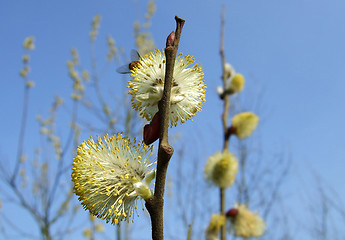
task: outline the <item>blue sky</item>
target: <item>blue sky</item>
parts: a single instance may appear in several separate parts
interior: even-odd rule
[[[214,117],[220,115],[221,105],[215,90],[220,83],[221,68],[219,54],[220,14],[222,6],[226,7],[226,24],[225,47],[227,60],[246,77],[246,87],[242,98],[248,105],[243,106],[249,110],[253,102],[260,101],[263,118],[257,134],[261,136],[264,150],[269,153],[288,152],[294,162],[288,182],[287,191],[292,204],[296,204],[304,193],[303,182],[309,182],[305,185],[310,187],[310,170],[316,171],[320,176],[340,197],[340,201],[344,203],[345,197],[342,184],[344,180],[345,132],[344,92],[345,88],[345,29],[342,25],[345,21],[345,1],[308,0],[216,1],[177,1],[173,2],[157,1],[157,10],[153,17],[151,29],[158,48],[164,48],[166,35],[175,29],[174,15],[178,15],[186,20],[180,45],[180,52],[193,55],[203,67],[207,86],[207,101],[193,122],[178,128],[187,135],[194,128],[204,130],[202,134],[213,138],[205,153],[211,154],[219,149],[221,142],[220,120]],[[92,17],[99,13],[102,17],[100,34],[97,45],[101,52],[97,53],[100,58],[106,54],[105,36],[109,33],[114,37],[118,46],[122,46],[128,51],[135,47],[132,30],[134,20],[143,20],[143,13],[146,8],[146,2],[138,1],[85,1],[1,1],[0,2],[0,83],[0,106],[5,113],[2,117],[1,131],[4,137],[0,141],[0,154],[10,159],[18,141],[22,96],[22,79],[17,75],[22,67],[21,58],[23,54],[22,43],[26,36],[35,36],[36,49],[31,53],[31,70],[30,77],[36,84],[31,93],[29,116],[28,140],[38,132],[34,118],[37,113],[46,112],[55,93],[69,97],[71,84],[67,76],[66,62],[70,57],[69,48],[76,47],[79,51],[82,59],[87,59],[89,52],[88,34]],[[117,77],[115,69],[108,72],[108,79]],[[258,93],[262,96],[260,100],[255,100]],[[26,143],[26,149],[30,149],[30,143]]]

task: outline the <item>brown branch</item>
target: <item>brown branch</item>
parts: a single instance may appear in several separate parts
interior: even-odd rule
[[[223,111],[222,118],[224,137],[223,151],[224,151],[229,148],[228,147],[229,143],[228,130],[227,132],[228,126],[227,119],[229,114],[230,102],[229,96],[230,95],[226,94],[223,98],[224,106]],[[224,90],[226,87],[226,80],[225,67],[226,63],[224,51],[224,37],[225,15],[225,7],[223,7],[222,12],[221,18],[221,22],[220,51],[222,67],[223,72],[222,76],[223,86]],[[220,188],[220,213],[223,217],[225,214],[225,201],[226,203],[225,194],[225,188]],[[221,226],[220,234],[221,240],[226,240],[226,224],[222,227]]]
[[[227,136],[227,131],[228,127],[227,120],[230,106],[229,95],[226,94],[223,99],[224,103],[224,111],[222,117],[223,126],[224,134],[224,144],[223,148],[224,150],[228,148],[229,140],[229,138]],[[222,67],[223,72],[222,77],[223,85],[225,90],[226,83],[226,79],[225,68],[226,63],[224,51],[224,30],[225,22],[224,17],[225,13],[225,9],[224,7],[222,12],[221,27],[221,38],[220,51]]]
[[[24,140],[26,131],[29,103],[29,94],[30,88],[25,85],[24,87],[24,96],[23,103],[22,114],[19,138],[18,139],[18,146],[16,160],[14,170],[11,176],[11,181],[10,179],[11,184],[15,184],[16,177],[18,176],[19,169],[20,167],[21,159],[23,155],[24,149]],[[25,84],[29,81],[27,76],[24,77]],[[27,62],[26,64],[25,62],[24,67],[29,67]]]
[[[151,217],[152,231],[152,240],[164,240],[163,223],[163,217],[164,195],[166,175],[169,162],[174,150],[169,144],[168,139],[169,118],[170,112],[170,103],[171,87],[173,79],[173,70],[179,44],[181,33],[185,20],[175,16],[176,24],[176,32],[172,33],[168,36],[165,50],[166,62],[166,69],[164,87],[163,95],[158,105],[160,117],[160,134],[158,154],[155,188],[154,196],[150,199],[146,201],[146,207]]]

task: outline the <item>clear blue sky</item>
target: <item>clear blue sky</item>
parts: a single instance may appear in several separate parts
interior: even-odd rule
[[[220,115],[221,106],[216,94],[216,88],[220,83],[220,63],[219,50],[220,14],[222,6],[226,7],[226,27],[225,46],[227,60],[246,77],[247,83],[244,94],[246,102],[256,101],[255,94],[259,93],[263,95],[260,101],[263,117],[258,133],[262,138],[264,151],[272,153],[282,150],[291,154],[293,164],[288,185],[288,194],[293,205],[299,202],[299,195],[304,193],[303,187],[310,185],[300,183],[309,181],[310,169],[315,170],[337,193],[343,203],[345,199],[345,193],[343,189],[345,148],[345,100],[344,96],[345,84],[345,0],[315,0],[205,1],[157,1],[157,10],[153,17],[151,29],[158,48],[163,48],[167,34],[175,28],[174,16],[178,15],[186,20],[180,47],[181,52],[193,55],[203,67],[207,86],[207,101],[204,106],[202,113],[198,114],[193,123],[179,128],[182,132],[186,130],[191,131],[195,125],[214,138],[206,151],[208,155],[217,151],[221,145],[220,121],[214,117]],[[22,67],[21,58],[23,52],[21,45],[26,36],[35,36],[36,49],[31,53],[31,70],[30,77],[36,84],[31,93],[29,115],[31,119],[27,134],[27,140],[37,132],[34,118],[37,113],[45,112],[50,106],[51,96],[57,93],[69,97],[71,84],[68,80],[66,62],[70,58],[69,49],[74,46],[79,50],[82,58],[87,58],[89,49],[88,34],[92,17],[99,13],[102,17],[100,34],[98,38],[99,49],[105,51],[105,37],[109,33],[114,37],[118,46],[124,47],[127,51],[136,47],[133,41],[132,28],[134,20],[142,20],[147,2],[138,1],[46,1],[42,0],[24,1],[2,1],[0,3],[0,89],[2,116],[0,148],[0,155],[12,159],[11,152],[16,150],[19,128],[22,100],[22,81],[18,73]],[[116,76],[115,70],[109,74]],[[30,144],[25,144],[29,150]]]

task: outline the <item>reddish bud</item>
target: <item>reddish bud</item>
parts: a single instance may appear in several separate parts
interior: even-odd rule
[[[166,47],[170,46],[174,46],[175,34],[175,33],[176,32],[172,31],[167,38],[166,45]]]
[[[234,208],[230,209],[230,210],[226,212],[226,216],[229,217],[236,217],[238,214],[238,209]]]
[[[233,126],[232,126],[228,128],[228,132],[229,136],[235,134],[236,134],[236,128]]]
[[[232,126],[230,127],[229,127],[225,133],[225,138],[226,140],[230,138],[231,135],[236,133],[236,128]]]
[[[160,133],[160,123],[159,112],[157,112],[153,118],[150,123],[145,125],[144,128],[143,134],[144,142],[147,145],[151,144],[156,141],[159,137]]]

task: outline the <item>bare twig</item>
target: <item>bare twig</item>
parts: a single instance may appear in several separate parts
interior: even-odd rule
[[[223,150],[224,152],[227,148],[228,150],[229,141],[228,132],[227,134],[228,125],[227,120],[229,112],[230,105],[230,101],[229,96],[227,93],[223,98],[224,105],[222,117],[223,128],[224,134],[224,139]],[[223,7],[222,12],[221,19],[221,23],[220,50],[222,69],[223,70],[222,79],[224,88],[225,90],[226,82],[225,65],[226,63],[224,51],[224,37],[225,15],[225,7]],[[220,213],[221,215],[225,215],[225,201],[226,203],[225,194],[225,188],[220,188]],[[226,240],[226,223],[221,229],[221,240]]]
[[[21,123],[20,132],[18,142],[18,146],[16,160],[14,170],[11,176],[11,183],[15,184],[15,181],[19,171],[20,164],[24,149],[24,140],[27,123],[28,110],[29,104],[29,93],[30,89],[25,83],[24,90],[24,94],[23,105]],[[26,84],[28,82],[28,78],[26,75],[24,80]],[[25,63],[25,67],[28,67],[27,63]]]
[[[173,32],[168,36],[167,43],[165,50],[166,62],[166,67],[164,87],[163,95],[158,105],[160,117],[160,130],[161,128],[159,143],[155,189],[154,196],[150,199],[146,201],[146,207],[151,217],[152,231],[152,240],[164,240],[163,225],[163,217],[164,195],[166,175],[169,162],[174,150],[169,144],[168,139],[168,131],[169,123],[170,105],[171,85],[172,85],[174,65],[182,29],[185,21],[177,16],[175,18],[177,26],[174,38],[172,37]]]

